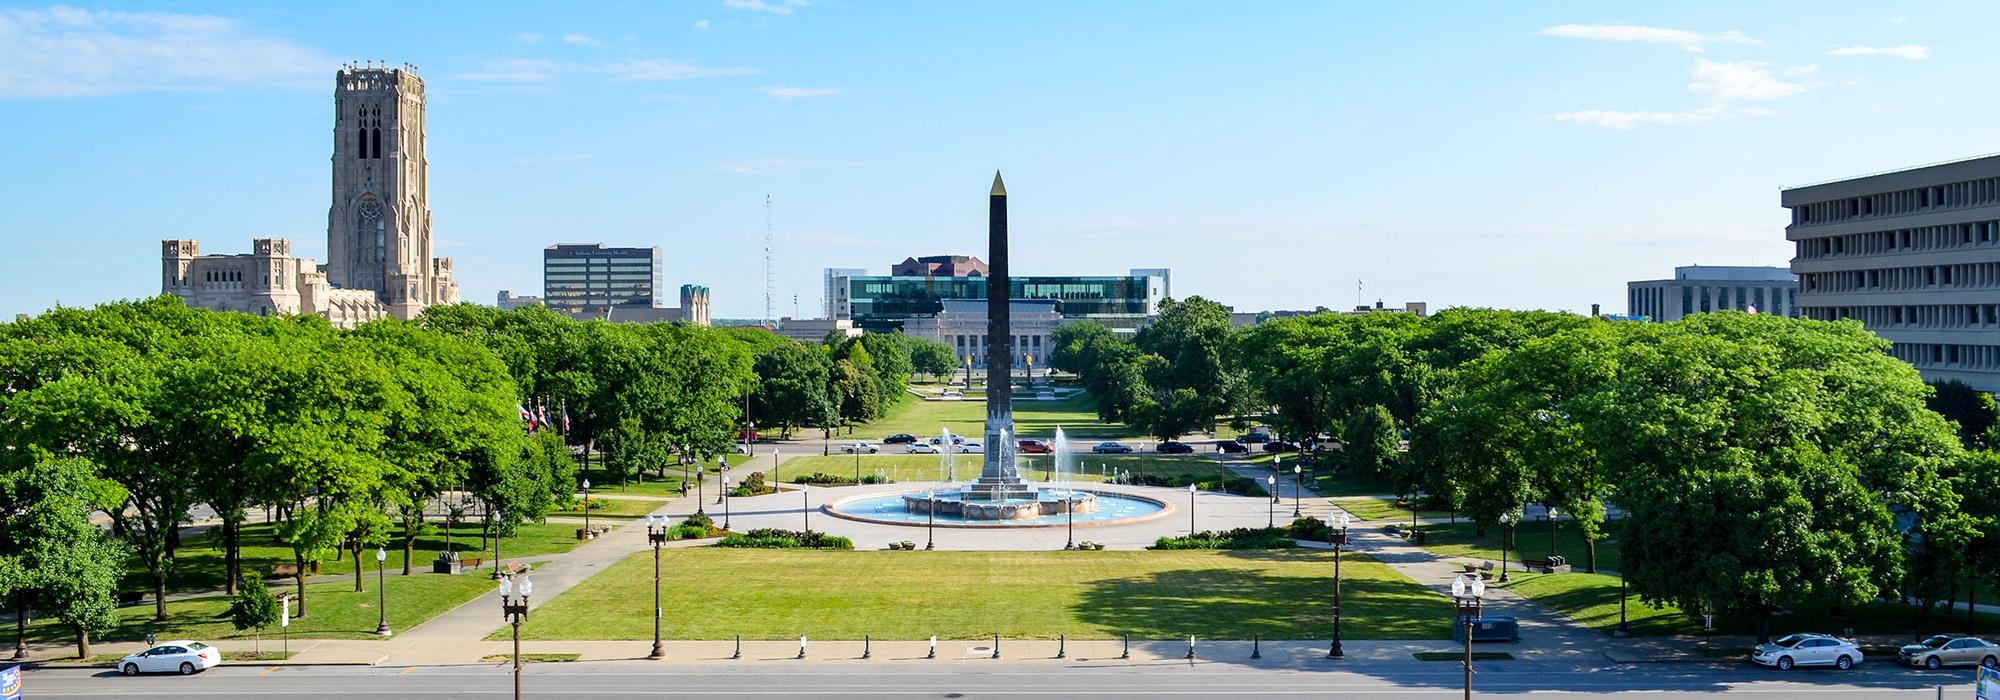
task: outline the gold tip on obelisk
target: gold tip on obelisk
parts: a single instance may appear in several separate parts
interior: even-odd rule
[[[1006,191],[1001,176],[1000,171],[997,169],[990,194],[992,196],[1006,196]]]

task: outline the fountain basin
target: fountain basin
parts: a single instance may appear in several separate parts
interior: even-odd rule
[[[1174,510],[1168,502],[1133,494],[1079,489],[1042,489],[1034,499],[983,500],[976,498],[966,499],[959,490],[933,492],[919,491],[854,496],[826,504],[825,510],[836,517],[870,523],[922,527],[932,523],[931,504],[936,504],[935,527],[986,528],[1063,527],[1071,524],[1073,508],[1074,525],[1081,527],[1135,522],[1162,516]]]

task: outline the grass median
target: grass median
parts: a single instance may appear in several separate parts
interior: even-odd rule
[[[1331,637],[1333,560],[1330,552],[1311,550],[1260,551],[932,552],[691,549],[666,550],[663,558],[664,636],[671,639],[783,639],[806,635],[818,639],[859,639],[865,634],[879,639],[974,638],[999,634],[1007,638],[1115,638],[1128,633],[1138,638],[1321,639]],[[522,629],[526,638],[543,640],[650,639],[652,631],[652,552],[635,554],[540,606]],[[1450,606],[1446,600],[1363,555],[1348,554],[1342,565],[1345,610],[1344,637],[1355,639],[1448,639]]]
[[[228,619],[230,597],[219,595],[168,601],[168,621],[152,622],[152,604],[121,608],[117,628],[92,640],[98,642],[141,641],[150,630],[160,640],[184,638],[208,642],[223,640],[249,640],[259,636],[256,630],[237,631]],[[366,592],[354,592],[352,581],[308,584],[306,617],[296,617],[298,606],[294,601],[289,636],[295,639],[374,639],[379,616],[377,582],[372,572],[366,580]],[[453,575],[422,573],[409,576],[392,575],[385,578],[388,620],[395,631],[407,631],[494,588],[494,582],[480,573]],[[73,642],[70,631],[46,617],[29,626],[29,639],[42,642]],[[277,649],[284,630],[274,625],[262,631],[262,648]],[[293,591],[292,586],[273,587],[274,591]]]
[[[1076,471],[1067,478],[1080,483],[1101,483],[1109,480],[1111,474],[1120,471],[1131,473],[1135,478],[1148,476],[1172,479],[1216,480],[1228,475],[1229,492],[1244,495],[1267,495],[1262,484],[1234,475],[1221,463],[1199,456],[1110,455],[1085,454],[1076,456]],[[799,477],[815,473],[851,478],[860,475],[880,474],[897,483],[942,481],[946,475],[939,455],[921,454],[876,454],[798,457],[783,462],[779,476],[787,483],[795,483]],[[1050,455],[1017,455],[1023,478],[1039,483],[1049,479],[1053,461]],[[977,478],[983,456],[978,454],[958,454],[954,471],[958,482]],[[767,460],[761,470],[769,474]]]

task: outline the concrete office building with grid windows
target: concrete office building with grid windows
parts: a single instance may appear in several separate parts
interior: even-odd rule
[[[1992,155],[1785,189],[1780,200],[1792,216],[1785,235],[1797,248],[1790,268],[1800,276],[1799,306],[1808,319],[1859,319],[1864,326],[1892,343],[1891,354],[1914,365],[1928,381],[1958,380],[1985,391],[2000,390],[2000,155]]]
[[[1720,266],[1677,266],[1671,279],[1628,282],[1628,314],[1661,322],[1674,321],[1697,313],[1725,310],[1751,311],[1787,316],[1799,316],[1795,300],[1798,288],[1797,277],[1790,270],[1780,267]]]
[[[647,309],[663,307],[662,253],[660,247],[638,248],[616,248],[598,244],[549,246],[544,252],[544,303],[553,310],[581,318],[605,318],[614,309]]]

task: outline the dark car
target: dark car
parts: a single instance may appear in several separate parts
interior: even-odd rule
[[[1101,454],[1124,453],[1130,453],[1133,451],[1131,447],[1117,442],[1107,441],[1094,445],[1091,452]]]
[[[1239,436],[1236,440],[1240,443],[1245,444],[1250,444],[1265,443],[1270,441],[1271,437],[1268,433],[1260,431],[1253,431]]]
[[[1025,454],[1045,454],[1052,453],[1053,449],[1050,443],[1046,440],[1034,439],[1023,439],[1018,441],[1018,452]]]
[[[1162,454],[1190,454],[1194,451],[1192,446],[1178,441],[1166,441],[1159,444],[1156,448],[1156,452]]]
[[[1217,450],[1223,453],[1240,454],[1248,452],[1248,448],[1242,443],[1231,441],[1217,441],[1216,446]]]
[[[886,437],[881,440],[882,443],[891,445],[896,444],[908,444],[917,442],[917,438],[909,434],[897,434]]]
[[[1300,447],[1296,444],[1288,441],[1280,440],[1272,440],[1264,443],[1263,448],[1267,452],[1297,452]]]

